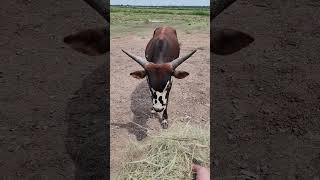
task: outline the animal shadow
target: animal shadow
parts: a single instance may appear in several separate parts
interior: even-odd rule
[[[96,179],[107,179],[109,166],[108,159],[109,158],[107,145],[109,144],[109,138],[107,137],[109,124],[109,112],[108,114],[109,106],[109,89],[107,89],[107,79],[108,79],[106,71],[106,64],[95,69],[84,81],[81,88],[74,93],[70,98],[70,100],[67,105],[65,122],[68,128],[65,143],[66,148],[68,153],[74,162],[76,168],[75,179],[79,180]]]
[[[152,104],[148,85],[146,81],[146,79],[139,84],[138,85],[132,93],[131,96],[131,103],[130,108],[134,115],[132,122],[131,122],[124,124],[119,124],[113,123],[112,125],[118,126],[118,127],[127,129],[129,133],[133,134],[135,135],[137,140],[140,141],[147,137],[147,128],[148,128],[146,124],[149,118],[152,117],[151,110]]]
[[[134,133],[139,141],[140,140],[141,140],[147,136],[147,125],[146,126],[147,121],[151,116],[152,118],[151,110],[152,104],[151,100],[150,91],[146,80],[144,80],[138,85],[132,93],[131,96],[131,104],[130,108],[134,115],[133,120],[134,123],[139,125],[142,127],[136,127]],[[146,128],[141,128],[144,127]]]

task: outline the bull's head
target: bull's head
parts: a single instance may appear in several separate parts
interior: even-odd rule
[[[109,51],[110,50],[109,43],[109,1],[103,0],[83,0],[88,4],[100,14],[107,22],[106,27],[86,30],[70,35],[64,38],[64,42],[71,46],[74,49],[79,52],[89,55],[93,56],[103,54]]]
[[[234,53],[247,46],[254,41],[254,38],[242,32],[230,29],[220,29],[213,27],[213,22],[212,24],[213,19],[219,15],[224,10],[229,6],[237,0],[211,0],[211,13],[210,17],[211,23],[211,52],[218,55],[226,55]]]
[[[149,87],[152,95],[153,109],[158,112],[161,112],[166,109],[169,95],[172,83],[172,76],[179,79],[182,79],[189,75],[189,73],[184,71],[177,71],[176,68],[185,61],[193,55],[197,51],[195,50],[185,56],[176,59],[170,62],[161,64],[157,64],[147,61],[145,58],[139,57],[123,50],[122,51],[142,66],[144,70],[140,71],[136,71],[129,74],[137,79],[141,79],[147,77]]]

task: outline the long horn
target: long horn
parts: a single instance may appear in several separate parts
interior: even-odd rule
[[[214,19],[217,16],[224,10],[228,7],[237,0],[211,0],[211,11],[210,20]]]
[[[137,62],[139,64],[145,69],[145,67],[149,62],[145,59],[138,56],[136,56],[130,53],[125,51],[126,50],[121,50],[131,58]]]
[[[109,18],[109,1],[107,0],[83,0],[88,4],[100,14],[103,18],[109,22],[110,21]]]
[[[192,56],[197,50],[193,50],[192,52],[182,57],[176,59],[171,62],[171,63],[173,70],[175,69],[186,60]]]

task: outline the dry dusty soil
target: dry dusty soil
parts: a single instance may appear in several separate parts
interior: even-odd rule
[[[50,0],[46,1],[26,0],[6,0],[1,2],[0,9],[0,135],[0,179],[105,179],[107,174],[106,113],[106,96],[105,89],[106,83],[105,69],[106,56],[89,57],[76,52],[63,44],[63,37],[82,29],[99,27],[104,25],[104,20],[86,4],[79,0]]]
[[[276,180],[314,180],[319,179],[320,171],[320,44],[320,2],[316,0],[283,1],[273,0],[269,1],[247,0],[239,0],[214,20],[214,26],[236,29],[247,33],[254,37],[255,41],[249,47],[229,56],[213,56],[212,61],[213,78],[211,84],[213,88],[213,111],[212,140],[214,157],[214,179],[221,180],[245,179]]]
[[[111,36],[111,51],[110,55],[111,59],[110,75],[110,112],[111,120],[110,124],[111,150],[111,175],[115,174],[121,164],[125,160],[123,156],[129,141],[142,141],[147,135],[146,128],[157,132],[161,132],[161,128],[158,118],[152,116],[151,111],[152,104],[150,92],[147,83],[145,79],[139,80],[129,76],[130,72],[137,70],[142,70],[141,66],[135,62],[120,50],[124,49],[137,55],[144,56],[144,50],[153,33],[154,27],[145,27],[149,29],[143,36],[138,36],[133,33],[121,36]],[[181,56],[197,48],[198,50],[194,55],[177,69],[187,71],[191,74],[184,79],[173,79],[173,85],[170,94],[170,98],[168,107],[169,125],[174,121],[183,120],[198,124],[209,125],[210,101],[209,95],[210,89],[210,76],[209,29],[200,31],[194,31],[186,33],[183,29],[176,28],[179,40],[181,44]]]

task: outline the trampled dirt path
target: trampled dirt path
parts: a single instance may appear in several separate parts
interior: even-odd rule
[[[146,133],[145,129],[140,127],[141,126],[160,132],[161,130],[160,124],[157,118],[152,118],[150,111],[152,107],[150,93],[145,79],[139,80],[134,78],[129,75],[130,72],[141,69],[140,65],[135,62],[124,54],[121,49],[127,50],[140,56],[144,56],[145,47],[152,36],[154,28],[149,28],[149,32],[142,36],[137,36],[133,34],[120,37],[111,37],[111,79],[110,100],[111,112],[111,129],[110,133],[111,139],[111,160],[112,176],[118,169],[118,167],[123,160],[123,155],[129,140],[140,141],[146,137]],[[170,98],[168,108],[169,124],[176,120],[182,119],[187,120],[191,120],[191,123],[204,124],[209,121],[210,106],[209,91],[210,84],[209,51],[209,31],[185,33],[183,30],[177,29],[178,37],[181,44],[181,55],[185,54],[191,51],[195,48],[199,50],[178,69],[187,71],[191,74],[183,80],[173,79],[173,85],[170,94]]]

